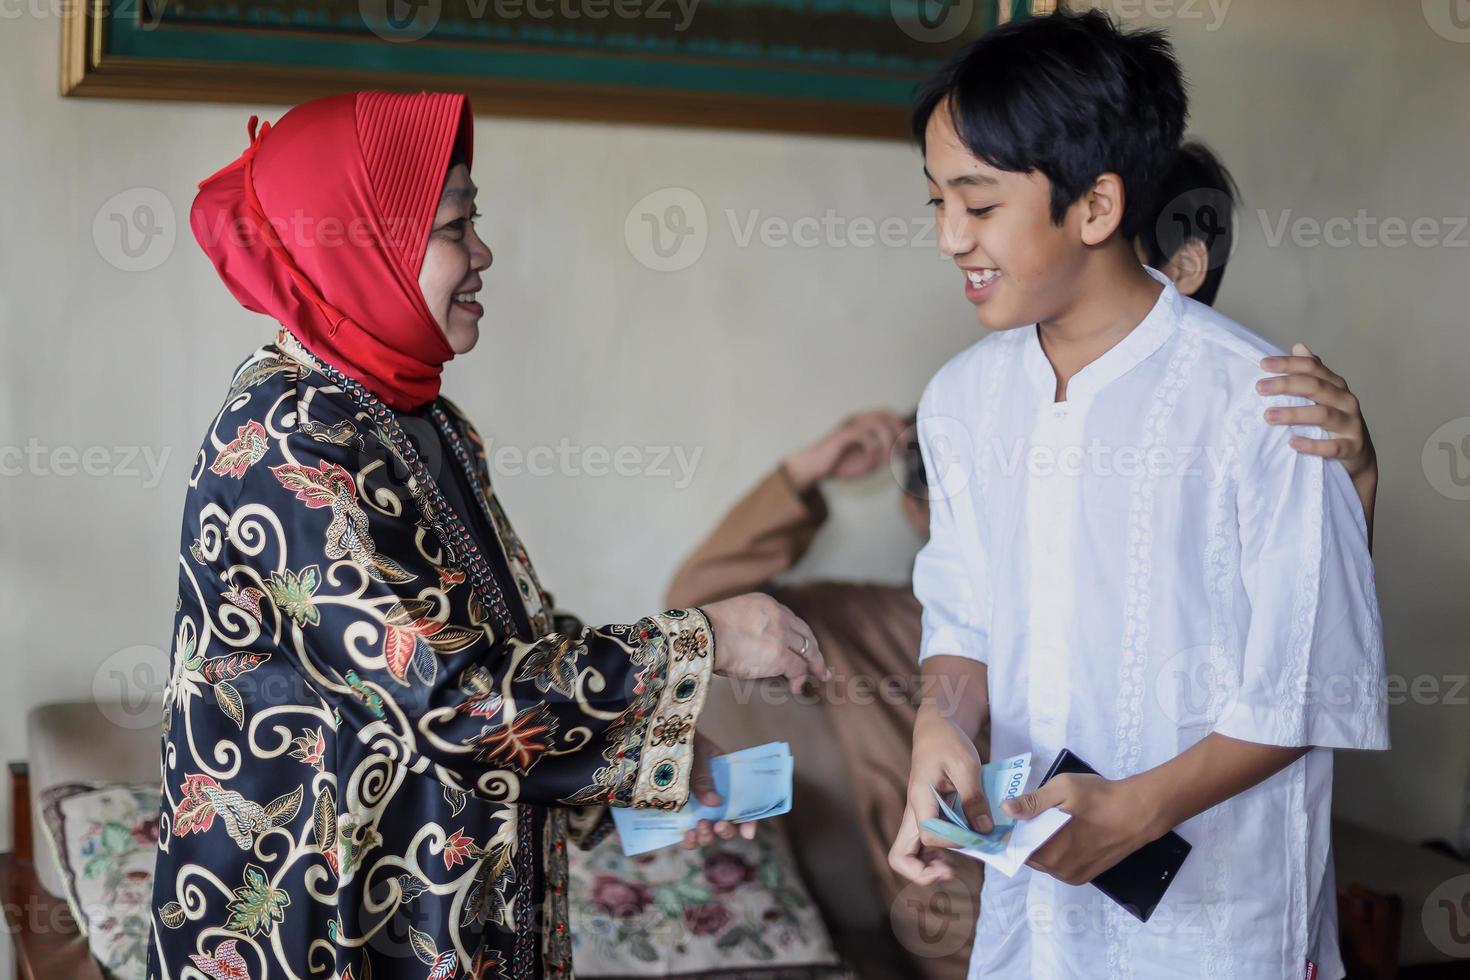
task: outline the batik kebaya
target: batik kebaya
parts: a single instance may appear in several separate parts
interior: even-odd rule
[[[677,610],[594,629],[554,614],[525,550],[496,501],[475,429],[438,391],[440,368],[467,334],[439,323],[420,282],[452,162],[470,162],[469,113],[462,96],[359,93],[306,104],[256,135],[242,158],[204,183],[192,214],[195,234],[238,300],[282,323],[279,336],[240,365],[194,462],[185,508],[174,637],[163,730],[163,798],[148,976],[222,980],[540,977],[570,972],[565,846],[571,806],[681,806],[689,791],[697,720],[717,655],[709,620],[700,609]],[[805,661],[785,649],[805,626],[777,617],[789,633],[762,648],[778,661],[821,665],[813,643]],[[747,638],[720,620],[723,667]],[[486,248],[454,275],[474,281],[491,261]],[[444,291],[458,308],[475,309],[460,290]],[[750,674],[780,673],[750,661]]]

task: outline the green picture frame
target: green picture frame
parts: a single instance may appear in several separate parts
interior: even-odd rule
[[[466,91],[479,114],[738,128],[900,139],[905,136],[905,107],[917,81],[957,47],[1000,21],[1031,13],[1035,0],[335,0],[235,3],[218,0],[73,0],[63,20],[61,92],[67,96],[293,104],[316,96],[360,88]]]

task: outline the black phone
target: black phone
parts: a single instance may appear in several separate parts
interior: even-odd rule
[[[1190,844],[1174,831],[1170,831],[1161,837],[1143,846],[1094,878],[1090,883],[1142,922],[1147,922],[1164,895],[1192,848]],[[1041,786],[1057,775],[1065,773],[1099,774],[1090,765],[1065,747],[1058,755],[1041,782]]]

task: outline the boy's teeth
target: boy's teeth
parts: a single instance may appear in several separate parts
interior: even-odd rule
[[[999,270],[991,269],[980,271],[968,271],[967,275],[971,284],[978,287],[983,286],[1001,275]]]

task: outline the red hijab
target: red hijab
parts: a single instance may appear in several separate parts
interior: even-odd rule
[[[457,147],[467,164],[472,154],[472,118],[467,98],[460,94],[359,92],[310,101],[288,111],[274,127],[267,122],[257,135],[255,116],[249,121],[250,144],[236,161],[202,182],[190,214],[194,235],[239,303],[279,321],[313,354],[357,380],[397,411],[413,411],[438,396],[442,367],[454,354],[426,303],[417,280],[451,157]]]

